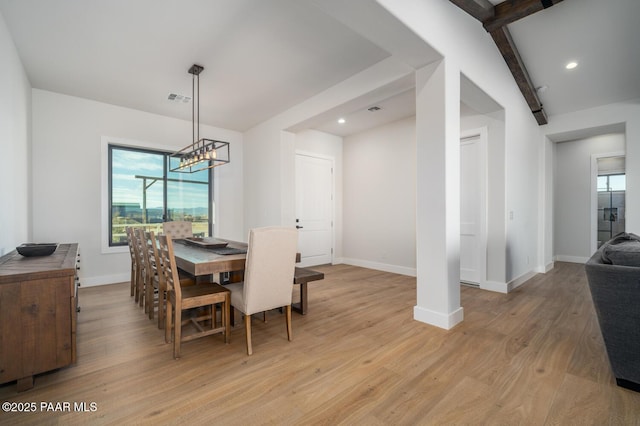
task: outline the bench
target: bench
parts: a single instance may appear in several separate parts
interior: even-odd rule
[[[323,280],[324,278],[324,273],[312,270],[307,268],[295,267],[294,280],[294,285],[300,285],[300,302],[298,303],[292,304],[292,309],[297,312],[303,315],[306,315],[308,307],[308,291],[307,284],[312,281]]]

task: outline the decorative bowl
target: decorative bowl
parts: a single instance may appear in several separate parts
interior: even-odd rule
[[[27,257],[42,256],[46,256],[50,255],[56,251],[58,244],[56,243],[25,243],[15,248],[17,252],[23,256]]]

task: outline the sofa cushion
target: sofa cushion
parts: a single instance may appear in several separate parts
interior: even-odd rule
[[[640,237],[631,233],[622,233],[617,235],[609,241],[603,245],[601,252],[603,264],[604,263],[615,265],[640,267]]]

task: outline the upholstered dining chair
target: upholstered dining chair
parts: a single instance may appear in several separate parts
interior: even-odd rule
[[[231,305],[243,313],[246,333],[247,354],[252,355],[251,320],[252,314],[285,307],[286,313],[286,324],[288,340],[292,341],[291,312],[292,295],[298,237],[296,229],[284,227],[265,227],[250,230],[243,282],[230,284],[226,286],[231,292]]]
[[[159,235],[159,249],[161,261],[161,266],[164,276],[167,296],[166,305],[165,340],[169,343],[173,336],[173,355],[175,359],[180,358],[181,343],[197,338],[219,333],[223,333],[225,337],[225,343],[229,343],[230,331],[230,294],[228,289],[216,283],[200,283],[196,285],[183,287],[181,285],[176,264],[171,235]],[[193,324],[197,330],[195,334],[182,335],[182,326],[189,323]],[[217,325],[216,304],[221,304],[221,327]],[[183,320],[182,312],[190,309],[194,311],[191,317]],[[206,315],[192,308],[200,308],[208,307]],[[203,326],[205,321],[211,321],[211,327],[207,330]]]
[[[137,301],[137,279],[139,271],[136,258],[134,247],[134,242],[135,236],[133,235],[134,229],[129,226],[125,228],[127,236],[127,240],[129,248],[131,260],[130,289],[130,296],[135,296],[135,300]]]
[[[179,239],[188,238],[193,236],[192,222],[186,221],[171,221],[169,222],[163,222],[163,232],[165,235],[169,234],[174,239]]]

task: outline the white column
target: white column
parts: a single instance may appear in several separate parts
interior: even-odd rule
[[[446,329],[450,329],[463,320],[463,310],[460,305],[460,112],[460,69],[448,58],[420,69],[416,73],[417,203],[416,225],[417,269],[417,304],[414,308],[414,319]]]
[[[625,140],[626,146],[626,172],[626,210],[625,214],[626,222],[625,231],[640,235],[640,108],[636,108],[630,112],[625,124],[626,130]]]

